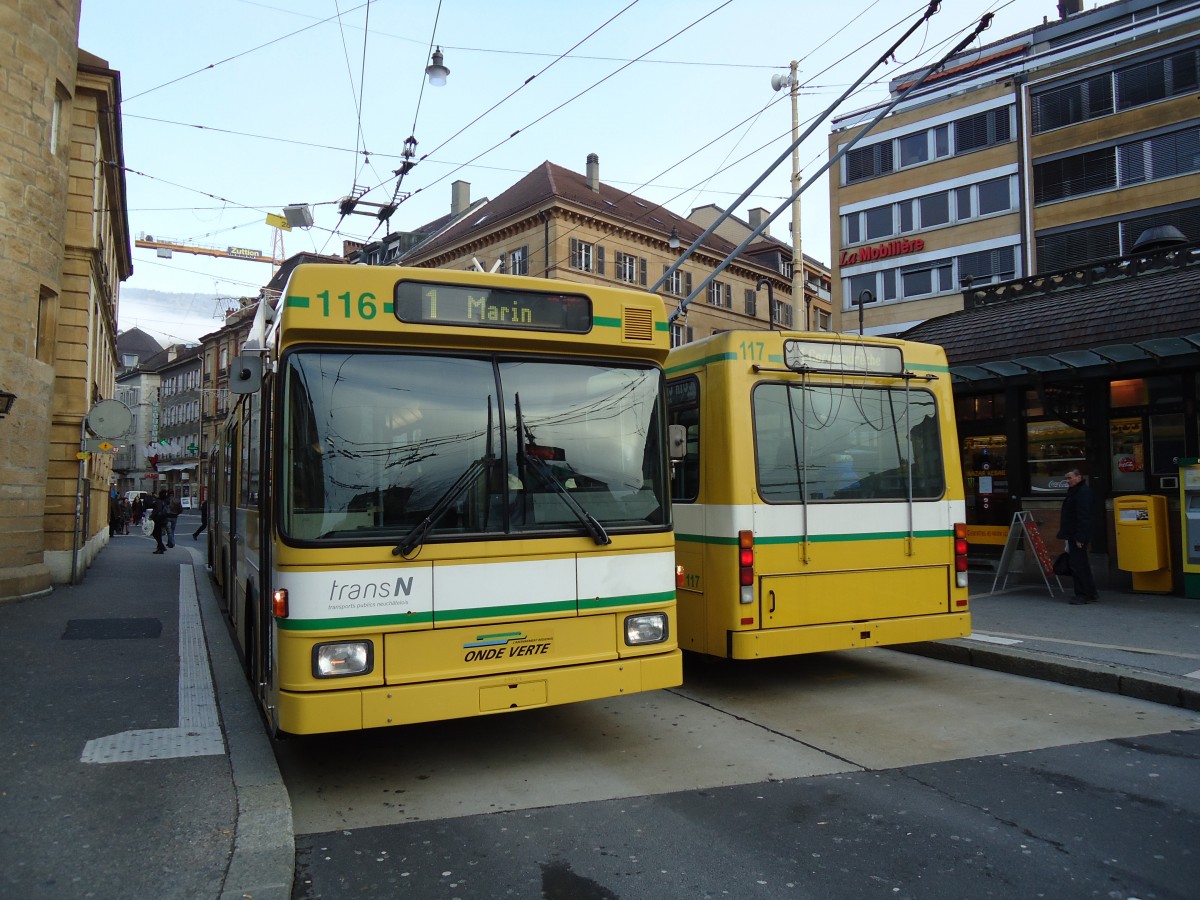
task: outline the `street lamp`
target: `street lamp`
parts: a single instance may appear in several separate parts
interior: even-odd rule
[[[805,331],[811,331],[810,310],[810,302],[804,292],[805,280],[801,239],[799,146],[798,141],[799,126],[798,119],[798,61],[794,60],[790,63],[788,76],[776,74],[771,77],[772,88],[776,91],[789,87],[791,106],[792,128],[792,188],[794,195],[792,207],[792,241],[793,245],[792,266],[792,289],[793,297],[801,296],[805,301]]]
[[[4,417],[10,412],[16,397],[15,393],[5,390],[0,390],[0,418]]]
[[[681,240],[676,226],[673,225],[668,240],[668,247],[673,250],[678,250],[681,245]]]
[[[444,58],[439,46],[432,55],[432,60],[430,65],[425,69],[430,86],[444,86],[447,82],[447,77],[450,71],[443,63]]]

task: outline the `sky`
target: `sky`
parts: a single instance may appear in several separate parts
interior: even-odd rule
[[[802,181],[826,162],[830,123],[823,113],[929,5],[918,0],[594,0],[587,4],[526,0],[505,4],[460,0],[213,0],[200,4],[139,0],[83,0],[79,44],[120,72],[125,173],[131,241],[143,236],[198,246],[273,251],[342,253],[342,241],[383,237],[387,230],[374,215],[339,215],[338,200],[364,190],[363,202],[384,204],[401,197],[389,230],[411,230],[449,212],[452,181],[469,181],[472,200],[496,196],[545,160],[582,173],[589,153],[599,154],[601,180],[682,215],[708,203],[727,208],[782,156],[783,161],[735,212],[744,219],[754,206],[776,211],[791,194],[791,107],[787,89],[772,90],[771,75],[787,76],[790,60],[799,60],[798,128],[817,127],[799,150]],[[163,343],[192,342],[220,327],[223,311],[267,282],[269,264],[181,253],[161,259],[155,249],[133,247],[134,273],[120,292],[119,328],[139,327]],[[938,59],[991,10],[996,19],[975,45],[1000,39],[1057,16],[1056,0],[942,0],[941,9],[833,113],[837,117],[885,99],[888,79]],[[801,196],[803,252],[827,263],[830,257],[828,186],[823,177]],[[314,227],[278,233],[265,220],[289,204],[310,204]],[[451,74],[442,88],[427,85],[424,69],[439,46]],[[404,141],[417,139],[416,164],[397,185]],[[789,241],[789,211],[771,224],[770,235]]]

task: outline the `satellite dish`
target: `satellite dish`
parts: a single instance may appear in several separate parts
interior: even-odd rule
[[[132,413],[126,405],[118,400],[109,399],[100,401],[93,405],[85,420],[88,430],[96,436],[106,438],[114,438],[123,436],[129,433],[132,427]]]

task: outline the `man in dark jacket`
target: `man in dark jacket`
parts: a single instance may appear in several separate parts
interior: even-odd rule
[[[157,548],[153,553],[158,554],[166,553],[163,538],[168,526],[170,508],[167,489],[161,489],[151,508],[150,517],[154,527],[152,535],[156,542]]]
[[[1065,474],[1069,487],[1061,508],[1060,525],[1057,537],[1065,540],[1070,560],[1071,574],[1074,580],[1074,596],[1069,603],[1073,605],[1098,602],[1098,595],[1091,571],[1088,550],[1093,520],[1094,500],[1090,487],[1078,469],[1072,469]]]

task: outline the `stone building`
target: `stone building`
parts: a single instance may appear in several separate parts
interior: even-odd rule
[[[98,401],[115,397],[117,297],[119,286],[133,272],[127,223],[120,113],[120,77],[106,62],[78,48],[79,3],[49,3],[17,0],[9,5],[2,37],[7,102],[0,109],[5,165],[0,171],[0,282],[0,397],[11,398],[11,409],[0,421],[0,527],[8,550],[0,564],[0,598],[39,595],[57,584],[76,580],[107,539],[107,496],[112,474],[112,454],[98,452],[79,459],[88,412]]]

